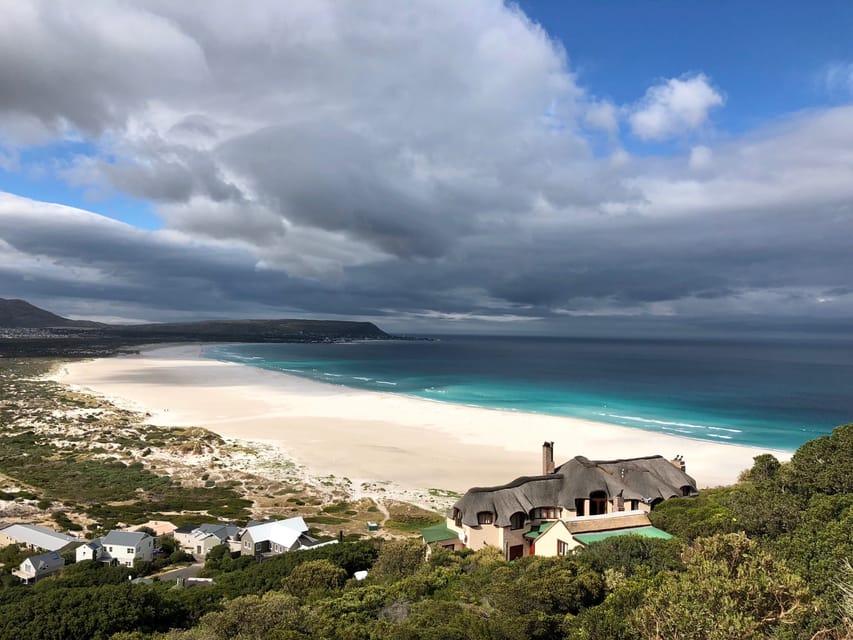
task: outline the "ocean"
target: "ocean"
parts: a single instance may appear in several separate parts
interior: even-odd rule
[[[368,390],[403,394],[438,401],[505,410],[569,416],[703,440],[793,450],[807,440],[829,433],[834,426],[853,421],[853,343],[756,342],[443,336],[431,341],[388,341],[318,344],[245,344],[208,347],[204,356],[283,372],[327,383]]]

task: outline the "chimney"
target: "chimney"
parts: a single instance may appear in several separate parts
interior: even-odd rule
[[[683,472],[686,472],[686,465],[683,456],[680,454],[670,461],[672,464]]]
[[[545,441],[542,446],[542,475],[546,475],[553,474],[555,470],[553,451],[554,443]]]

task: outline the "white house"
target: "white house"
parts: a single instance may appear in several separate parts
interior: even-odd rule
[[[240,533],[241,555],[248,555],[260,558],[266,555],[277,555],[289,551],[318,546],[318,541],[307,535],[308,527],[301,517],[295,517],[290,519],[251,524]]]
[[[183,551],[192,555],[198,559],[204,558],[214,547],[225,544],[237,539],[240,529],[235,525],[216,523],[211,524],[189,525],[175,529],[173,535]]]
[[[52,551],[25,559],[20,565],[18,569],[11,573],[20,578],[26,583],[50,575],[59,571],[64,567],[65,561],[56,551]]]
[[[112,530],[105,537],[86,543],[77,549],[76,556],[78,561],[90,559],[117,564],[123,566],[132,567],[135,560],[148,561],[153,560],[154,538],[143,532],[133,532]]]
[[[48,528],[30,524],[14,524],[0,530],[0,547],[15,544],[22,544],[33,550],[58,551],[70,543],[77,541],[74,537],[60,533]]]
[[[103,548],[99,540],[91,540],[93,541],[88,541],[77,548],[75,552],[75,556],[76,562],[81,562],[87,560],[97,560],[100,558]]]

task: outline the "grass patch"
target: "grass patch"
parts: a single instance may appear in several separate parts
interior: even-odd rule
[[[306,523],[319,524],[340,524],[348,522],[348,519],[332,516],[322,515],[313,516],[304,518]]]

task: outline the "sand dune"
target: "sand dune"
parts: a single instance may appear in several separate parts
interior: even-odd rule
[[[669,457],[684,455],[688,471],[702,487],[731,483],[764,449],[700,441],[577,419],[458,406],[392,394],[355,390],[243,365],[201,358],[201,346],[182,345],[153,348],[140,354],[68,364],[56,379],[107,397],[116,403],[150,413],[150,423],[173,426],[201,425],[225,437],[267,441],[278,445],[286,454],[315,474],[347,477],[355,482],[389,481],[406,488],[464,490],[471,486],[499,484],[521,475],[539,474],[542,441],[555,441],[557,463],[579,454],[596,460],[659,454]],[[789,453],[773,451],[782,460]]]

